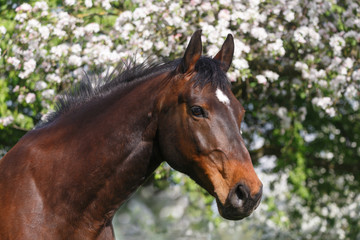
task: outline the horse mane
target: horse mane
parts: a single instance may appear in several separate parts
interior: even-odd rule
[[[172,73],[181,62],[181,58],[167,62],[162,62],[146,61],[140,64],[138,64],[132,59],[126,62],[123,62],[116,67],[112,72],[104,77],[98,75],[90,76],[85,72],[83,79],[73,87],[63,92],[58,98],[55,107],[55,111],[50,113],[36,125],[34,129],[40,128],[46,125],[65,113],[81,106],[95,99],[101,98],[121,89],[125,89],[129,86],[144,81],[166,72]],[[197,73],[192,79],[194,82],[194,88],[198,86],[201,88],[208,84],[215,88],[219,88],[224,91],[228,91],[226,86],[231,86],[225,72],[222,71],[220,67],[220,62],[208,57],[202,57],[196,62],[195,70]]]

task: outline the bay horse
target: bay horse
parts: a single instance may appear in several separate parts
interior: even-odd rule
[[[182,58],[165,63],[153,64],[149,66],[145,64],[129,67],[119,74],[104,79],[97,84],[85,79],[77,87],[60,98],[56,112],[45,122],[26,134],[0,161],[0,240],[15,239],[114,239],[112,219],[117,209],[151,174],[164,160],[175,169],[188,175],[216,199],[220,215],[226,219],[239,220],[250,215],[259,204],[262,193],[262,184],[255,173],[250,156],[242,138],[240,130],[244,112],[244,108],[232,93],[226,73],[232,62],[234,47],[233,37],[229,34],[219,52],[213,58],[202,56],[201,30],[193,34]]]

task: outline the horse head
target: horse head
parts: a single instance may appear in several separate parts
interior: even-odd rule
[[[164,93],[159,101],[158,132],[158,137],[162,158],[166,161],[175,169],[188,175],[215,197],[220,214],[227,219],[238,220],[250,215],[259,204],[262,194],[262,184],[254,170],[250,156],[241,134],[241,125],[245,112],[243,107],[233,94],[226,73],[232,62],[234,47],[233,37],[229,34],[221,49],[214,58],[202,57],[201,31],[196,31],[192,37],[184,55],[176,69],[170,75],[170,81],[171,87]]]

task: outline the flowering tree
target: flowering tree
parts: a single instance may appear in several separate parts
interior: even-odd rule
[[[249,227],[248,233],[261,239],[351,239],[360,238],[360,163],[360,118],[359,107],[360,93],[360,5],[358,1],[344,0],[285,0],[269,1],[261,0],[239,1],[221,0],[212,2],[193,0],[186,4],[167,1],[66,0],[61,4],[53,0],[22,3],[1,0],[0,34],[0,146],[2,155],[25,133],[29,130],[48,112],[53,111],[56,95],[81,79],[85,71],[89,73],[104,74],[117,64],[131,57],[141,62],[150,57],[160,60],[181,57],[188,39],[195,30],[202,29],[205,54],[212,56],[216,53],[227,34],[232,33],[235,38],[235,51],[232,69],[228,75],[233,84],[233,92],[242,102],[247,111],[242,131],[265,188],[263,202],[253,216],[239,223],[227,222],[214,213],[212,200],[188,179],[180,174],[172,172],[165,164],[155,175],[154,187],[145,188],[129,206],[132,210],[130,221],[126,206],[114,221],[142,222],[156,232],[167,231],[172,227],[183,235],[196,235],[197,226],[212,236],[219,236],[243,233],[245,227]],[[156,219],[148,208],[148,218],[144,218],[144,212],[137,218],[135,208],[141,206],[145,208],[149,192],[169,187],[173,194],[162,199],[170,199],[174,207],[171,211],[161,211],[163,205],[153,206],[163,220]],[[180,187],[175,187],[170,183],[178,183]],[[182,191],[191,192],[184,197]]]

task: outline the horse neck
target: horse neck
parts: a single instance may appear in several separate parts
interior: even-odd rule
[[[156,114],[156,103],[159,97],[159,86],[164,78],[165,73],[150,80],[144,81],[130,88],[128,92],[120,97],[115,93],[108,96],[77,111],[66,114],[60,118],[48,127],[36,131],[38,146],[47,146],[39,157],[43,165],[34,174],[34,178],[41,183],[43,193],[54,192],[53,188],[59,189],[53,196],[48,195],[44,196],[52,208],[57,208],[56,204],[62,201],[70,205],[68,209],[73,214],[77,212],[86,218],[111,218],[116,210],[145,180],[158,166],[162,162],[157,155],[156,129],[157,125]],[[55,173],[52,169],[58,169]],[[49,157],[52,161],[48,161]]]

